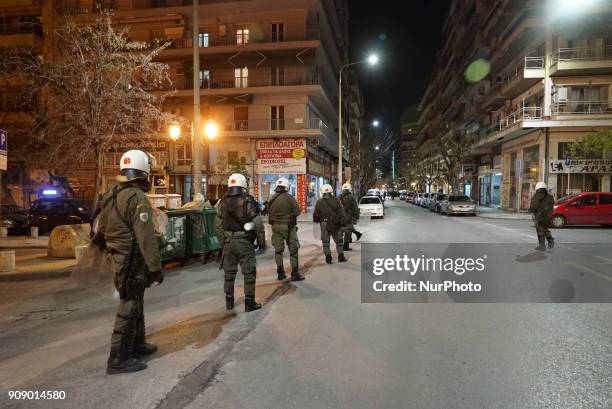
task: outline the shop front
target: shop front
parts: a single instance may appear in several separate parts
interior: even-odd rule
[[[564,159],[555,159],[549,161],[549,171],[551,178],[556,181],[556,188],[554,193],[559,197],[585,192],[610,191],[610,180],[612,176],[612,159],[592,159],[574,160],[568,158]]]
[[[333,163],[330,157],[326,157],[322,152],[311,151],[309,152],[308,165],[308,172],[307,179],[308,183],[307,202],[308,207],[312,208],[320,197],[320,193],[321,187],[325,184],[331,184],[333,168]]]
[[[289,191],[297,200],[302,212],[306,212],[307,206],[307,198],[308,184],[306,176],[307,165],[306,161],[307,153],[307,149],[306,140],[302,138],[293,138],[289,139],[274,139],[258,140],[256,144],[257,158],[256,168],[257,172],[255,187],[255,197],[261,202],[267,201],[274,191],[276,179],[282,177],[286,178],[289,182]]]
[[[494,199],[494,183],[498,183],[497,176],[501,176],[501,206],[505,208],[523,211],[529,210],[530,199],[534,194],[536,182],[544,179],[544,148],[543,144],[544,140],[540,132],[533,132],[508,144],[502,145],[501,175],[497,175],[498,171],[492,170],[489,181],[491,188],[491,204]]]

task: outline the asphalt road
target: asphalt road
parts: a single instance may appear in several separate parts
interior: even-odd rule
[[[150,367],[141,373],[108,377],[104,372],[115,303],[60,279],[0,284],[0,407],[142,408],[518,408],[612,408],[612,309],[608,304],[498,303],[487,304],[429,303],[366,304],[361,302],[360,268],[362,243],[355,243],[347,264],[324,264],[316,234],[309,223],[300,224],[301,263],[308,280],[294,285],[276,283],[271,251],[261,258],[258,269],[258,298],[270,300],[263,310],[253,313],[226,313],[223,308],[221,275],[214,265],[194,265],[170,272],[164,286],[151,290],[144,301],[150,338],[160,346],[160,351],[148,360]],[[359,228],[365,232],[363,240],[374,243],[498,243],[518,253],[535,245],[535,232],[529,221],[437,216],[422,208],[392,202],[385,220],[364,221]],[[552,260],[564,252],[580,252],[581,245],[612,244],[612,230],[596,227],[555,230],[558,246],[545,257]],[[8,401],[7,390],[66,390],[66,401]],[[607,269],[608,252],[595,254],[601,258],[598,266],[581,272],[584,279],[602,286],[610,285],[612,268]]]

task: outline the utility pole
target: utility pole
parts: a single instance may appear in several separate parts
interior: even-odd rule
[[[395,152],[393,149],[392,154],[392,184],[396,183],[395,182]]]
[[[193,183],[193,195],[202,194],[202,160],[203,152],[200,134],[200,117],[201,113],[200,108],[200,73],[199,38],[199,0],[193,0],[193,19],[192,23],[193,39],[193,94],[193,129],[192,134],[193,154],[192,163],[193,169],[192,173]]]

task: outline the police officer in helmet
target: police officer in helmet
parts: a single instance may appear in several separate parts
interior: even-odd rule
[[[297,235],[297,218],[300,213],[299,205],[296,200],[288,191],[289,181],[285,178],[281,177],[276,182],[275,193],[269,200],[266,207],[269,217],[269,222],[272,226],[272,242],[275,249],[275,260],[277,267],[277,276],[278,280],[282,280],[286,278],[283,263],[283,255],[286,242],[290,254],[291,274],[292,281],[301,281],[305,279],[299,272],[298,250],[300,245]]]
[[[338,262],[344,262],[348,261],[344,255],[342,236],[342,227],[345,217],[344,209],[340,201],[332,195],[333,188],[329,184],[325,184],[321,188],[322,197],[316,202],[312,220],[316,223],[320,223],[322,244],[327,264],[332,264],[332,258],[330,244],[330,236],[335,241],[338,256]]]
[[[163,280],[159,249],[159,241],[153,226],[151,205],[145,194],[150,188],[150,177],[153,158],[148,153],[138,150],[130,150],[121,157],[119,183],[104,194],[96,210],[97,230],[92,241],[111,253],[114,282],[120,298],[111,340],[111,348],[107,366],[107,374],[113,374],[140,371],[148,366],[139,359],[156,352],[157,348],[154,344],[146,342],[143,306],[144,288],[160,284]]]
[[[546,183],[540,180],[535,187],[535,193],[531,200],[529,212],[533,214],[539,244],[534,250],[542,251],[546,250],[546,243],[548,243],[548,248],[551,249],[554,247],[554,239],[549,229],[549,228],[553,214],[554,200],[553,196],[548,192]]]
[[[255,227],[253,221],[260,212],[258,204],[252,196],[247,193],[247,181],[244,175],[236,173],[230,176],[228,180],[228,190],[221,202],[215,223],[218,236],[223,244],[223,258],[222,265],[225,275],[224,289],[225,293],[227,310],[234,309],[234,286],[239,264],[243,275],[245,299],[245,311],[248,312],[260,309],[261,305],[255,301],[256,266],[255,251],[253,244],[256,238]]]
[[[345,217],[343,229],[344,233],[343,247],[344,251],[351,251],[350,245],[352,234],[356,234],[358,241],[363,234],[355,229],[355,225],[359,219],[359,209],[356,198],[352,193],[352,185],[347,181],[342,187],[342,192],[340,198],[342,204],[345,212]]]

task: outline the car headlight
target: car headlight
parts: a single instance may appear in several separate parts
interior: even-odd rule
[[[13,220],[8,219],[4,219],[3,221],[3,225],[6,227],[13,227],[15,224]]]
[[[457,206],[451,206],[451,210],[454,211],[459,210],[459,207]]]

